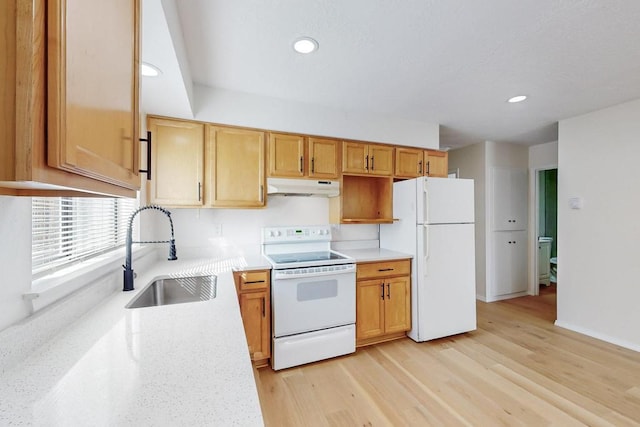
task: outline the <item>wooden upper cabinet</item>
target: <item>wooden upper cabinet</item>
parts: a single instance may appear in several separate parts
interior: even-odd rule
[[[305,174],[305,139],[303,136],[287,134],[269,133],[269,176],[276,177],[303,177]]]
[[[0,124],[3,130],[0,146],[0,194],[66,196],[99,194],[134,197],[140,185],[138,115],[140,1],[54,0],[5,0],[0,10],[0,48],[2,55],[0,71],[3,82],[0,107]]]
[[[339,178],[338,162],[339,146],[339,141],[335,140],[287,134],[269,133],[269,142],[268,176],[273,177],[298,178],[306,177],[315,178],[335,179]]]
[[[434,177],[448,177],[448,152],[432,150],[426,150],[424,153],[424,175]]]
[[[50,0],[48,4],[48,115],[48,165],[131,189],[138,189],[140,185],[139,172],[138,92],[139,88],[139,11],[139,1],[69,0]]]
[[[339,141],[330,139],[325,139],[308,137],[308,165],[309,177],[317,178],[338,179],[340,174],[338,167],[339,145]]]
[[[423,151],[425,150],[403,147],[395,147],[395,172],[394,176],[401,178],[413,178],[423,176]]]
[[[342,173],[366,174],[382,176],[389,176],[393,175],[393,152],[394,148],[391,146],[344,141],[343,148]]]
[[[207,205],[215,207],[265,207],[265,136],[264,132],[247,129],[208,125],[207,130],[206,161],[206,195]]]
[[[365,144],[345,141],[343,143],[342,166],[342,173],[353,173],[364,174],[368,173],[368,146]]]
[[[151,203],[173,206],[180,206],[201,207],[203,203],[203,194],[204,172],[203,168],[204,148],[204,125],[200,123],[187,121],[156,118],[148,118],[148,128],[152,135],[152,178],[149,189],[149,199]]]

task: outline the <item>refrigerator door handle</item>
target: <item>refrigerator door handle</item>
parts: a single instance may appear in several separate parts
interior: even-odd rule
[[[429,200],[428,185],[426,179],[423,179],[423,216],[422,220],[424,224],[428,224],[429,222]]]
[[[424,244],[423,253],[424,254],[423,259],[423,263],[425,274],[426,276],[426,269],[429,257],[430,257],[429,248],[429,229],[427,224],[423,225],[423,235],[424,239],[423,240]]]

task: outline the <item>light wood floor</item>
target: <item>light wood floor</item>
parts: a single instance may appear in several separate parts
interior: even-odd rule
[[[526,297],[488,304],[478,302],[478,330],[470,333],[420,344],[406,339],[360,349],[355,354],[276,372],[267,367],[259,370],[256,378],[266,426],[443,426],[548,425],[569,426],[573,425],[614,426],[640,425],[640,354],[554,326],[555,314],[555,291],[543,289],[539,297]]]

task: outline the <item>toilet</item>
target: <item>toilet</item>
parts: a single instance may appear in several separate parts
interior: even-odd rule
[[[551,245],[554,238],[548,237],[538,237],[538,263],[539,283],[546,286],[550,286],[550,282],[554,280],[551,277],[550,265]]]
[[[557,283],[557,276],[556,278],[557,272],[557,257],[551,257],[550,260],[550,267],[551,265],[550,272],[550,281],[554,283]]]

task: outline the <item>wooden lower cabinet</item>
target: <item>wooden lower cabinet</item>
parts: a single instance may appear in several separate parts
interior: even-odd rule
[[[244,328],[251,359],[256,367],[267,366],[271,355],[271,318],[270,295],[270,270],[258,270],[254,271],[240,271],[234,272],[234,276]]]
[[[356,301],[356,346],[362,346],[390,340],[405,336],[405,332],[411,328],[410,279],[410,260],[387,261],[370,263],[361,263],[357,264]]]

